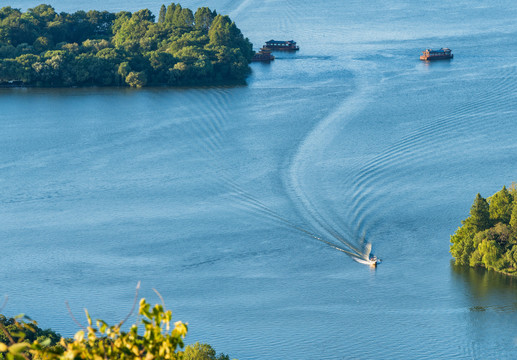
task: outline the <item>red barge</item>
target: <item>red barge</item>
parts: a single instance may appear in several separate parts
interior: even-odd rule
[[[275,58],[271,53],[271,49],[264,47],[260,49],[260,51],[254,54],[251,60],[253,62],[269,62],[275,59]]]
[[[420,60],[426,61],[437,60],[448,59],[452,59],[453,55],[451,49],[447,48],[442,48],[439,50],[426,49],[420,57]]]

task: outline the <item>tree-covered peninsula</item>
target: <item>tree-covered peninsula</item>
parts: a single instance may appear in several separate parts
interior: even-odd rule
[[[470,216],[462,221],[462,225],[451,238],[451,244],[450,252],[455,259],[455,263],[459,265],[468,265],[474,267],[478,266],[509,274],[517,274],[517,187],[514,183],[510,189],[504,187],[498,192],[486,199],[478,193],[470,210]]]
[[[50,5],[39,5],[25,12],[8,6],[0,9],[0,82],[4,85],[51,86],[125,86],[140,87],[148,85],[186,85],[228,83],[242,83],[250,70],[248,65],[253,54],[252,45],[229,17],[220,15],[206,7],[200,8],[194,13],[178,4],[173,3],[168,6],[162,5],[157,19],[147,8],[136,12],[78,11],[74,13],[57,12]]]

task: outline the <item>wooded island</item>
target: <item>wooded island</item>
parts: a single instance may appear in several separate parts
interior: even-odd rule
[[[157,19],[147,8],[136,12],[79,11],[70,14],[65,12],[57,13],[50,5],[40,5],[25,12],[9,7],[0,8],[0,83],[4,85],[49,86],[125,86],[140,87],[148,85],[193,85],[225,83],[243,83],[250,70],[248,65],[253,54],[252,45],[229,17],[220,15],[206,7],[199,8],[195,13],[172,2],[169,6],[162,5]]]
[[[451,238],[451,244],[450,252],[455,259],[455,263],[459,265],[479,266],[509,274],[517,274],[517,187],[515,183],[509,190],[505,186],[498,192],[486,199],[478,193],[470,210],[470,216],[462,221],[462,225]]]

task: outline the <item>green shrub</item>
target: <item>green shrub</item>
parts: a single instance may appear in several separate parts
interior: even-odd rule
[[[229,356],[222,354],[217,358],[215,351],[210,345],[197,343],[189,346],[183,351],[185,337],[187,333],[187,324],[180,321],[172,323],[172,311],[164,309],[163,305],[157,304],[152,307],[145,299],[140,299],[138,312],[139,316],[138,321],[129,327],[129,331],[122,331],[123,321],[116,325],[108,325],[104,320],[96,320],[94,323],[86,310],[88,326],[76,333],[73,339],[66,339],[49,330],[43,330],[38,327],[36,322],[27,317],[21,316],[9,319],[0,314],[0,359],[13,360],[72,360],[76,359],[95,360],[147,360],[160,359],[217,360],[229,360]],[[139,330],[143,330],[143,334],[138,334]]]

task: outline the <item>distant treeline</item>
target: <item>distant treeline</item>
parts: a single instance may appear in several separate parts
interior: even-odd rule
[[[123,86],[212,84],[225,82],[242,83],[250,70],[248,65],[253,54],[251,43],[228,17],[220,15],[206,7],[199,8],[195,13],[172,2],[168,7],[162,4],[157,21],[151,11],[144,9],[136,12],[78,11],[71,14],[63,12],[57,13],[50,5],[40,5],[25,12],[9,7],[0,8],[0,84],[19,83],[35,86]]]
[[[514,183],[510,189],[504,188],[487,199],[485,199],[478,193],[470,210],[470,215],[466,220],[462,221],[462,225],[451,238],[452,245],[450,251],[457,265],[468,265],[474,267],[479,266],[506,273],[513,274],[517,272],[517,187]]]

